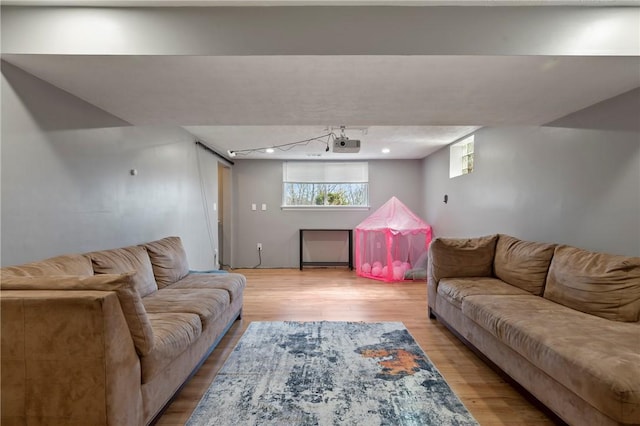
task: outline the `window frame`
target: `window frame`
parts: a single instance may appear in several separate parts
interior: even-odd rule
[[[449,171],[449,178],[452,179],[461,176],[471,174],[475,168],[475,134],[471,134],[450,145],[449,154],[450,158]],[[466,168],[465,165],[465,158],[466,160]]]
[[[286,210],[366,210],[370,209],[369,200],[368,162],[364,161],[352,162],[331,162],[327,161],[317,162],[291,161],[284,161],[283,166],[282,189],[281,209]],[[327,195],[331,193],[324,188],[316,188],[329,185],[364,185],[363,192],[364,200],[364,204],[353,204],[343,205],[327,204]],[[313,194],[319,194],[324,193],[324,204],[287,204],[287,186],[292,184],[295,185],[310,185],[317,186],[310,192],[313,198],[318,196]],[[333,168],[334,172],[336,166],[340,167],[354,163],[354,170],[352,174],[364,176],[365,177],[347,177],[343,180],[328,179],[326,175]],[[287,166],[300,167],[315,168],[316,177],[313,172],[298,179],[296,179],[296,172],[288,173]],[[312,163],[314,167],[306,167]],[[351,174],[347,171],[346,175]],[[356,167],[360,167],[359,171]],[[293,174],[293,178],[289,177]]]

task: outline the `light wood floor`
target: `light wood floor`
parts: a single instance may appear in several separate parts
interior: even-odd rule
[[[300,270],[282,269],[234,270],[248,277],[242,319],[236,322],[218,346],[196,374],[185,386],[157,423],[162,426],[184,424],[250,322],[287,320],[306,321],[324,320],[347,321],[402,321],[480,425],[553,425],[552,421],[525,399],[480,360],[441,324],[426,317],[426,286],[424,282],[389,284],[358,277],[346,268]]]

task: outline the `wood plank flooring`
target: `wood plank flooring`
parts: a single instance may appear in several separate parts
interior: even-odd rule
[[[193,378],[187,383],[156,424],[162,426],[183,425],[250,322],[255,321],[312,321],[323,320],[346,321],[402,321],[480,425],[505,425],[514,426],[537,425],[553,425],[552,421],[543,413],[532,405],[471,352],[441,324],[426,317],[426,282],[415,282],[390,284],[358,277],[346,268],[318,268],[301,271],[290,269],[233,270],[245,275],[247,279],[242,321],[237,321]]]

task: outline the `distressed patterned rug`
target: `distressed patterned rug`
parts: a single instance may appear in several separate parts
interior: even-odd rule
[[[352,425],[356,426],[393,425],[478,425],[401,322],[365,323],[357,322],[252,322],[225,363],[187,422],[187,426],[314,425]]]

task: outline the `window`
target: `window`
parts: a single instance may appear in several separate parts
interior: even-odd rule
[[[304,208],[319,207],[323,208],[330,207],[368,207],[368,162],[303,162],[285,161],[283,165],[283,207],[299,207]]]
[[[473,172],[474,164],[474,135],[472,135],[450,146],[450,178]]]

